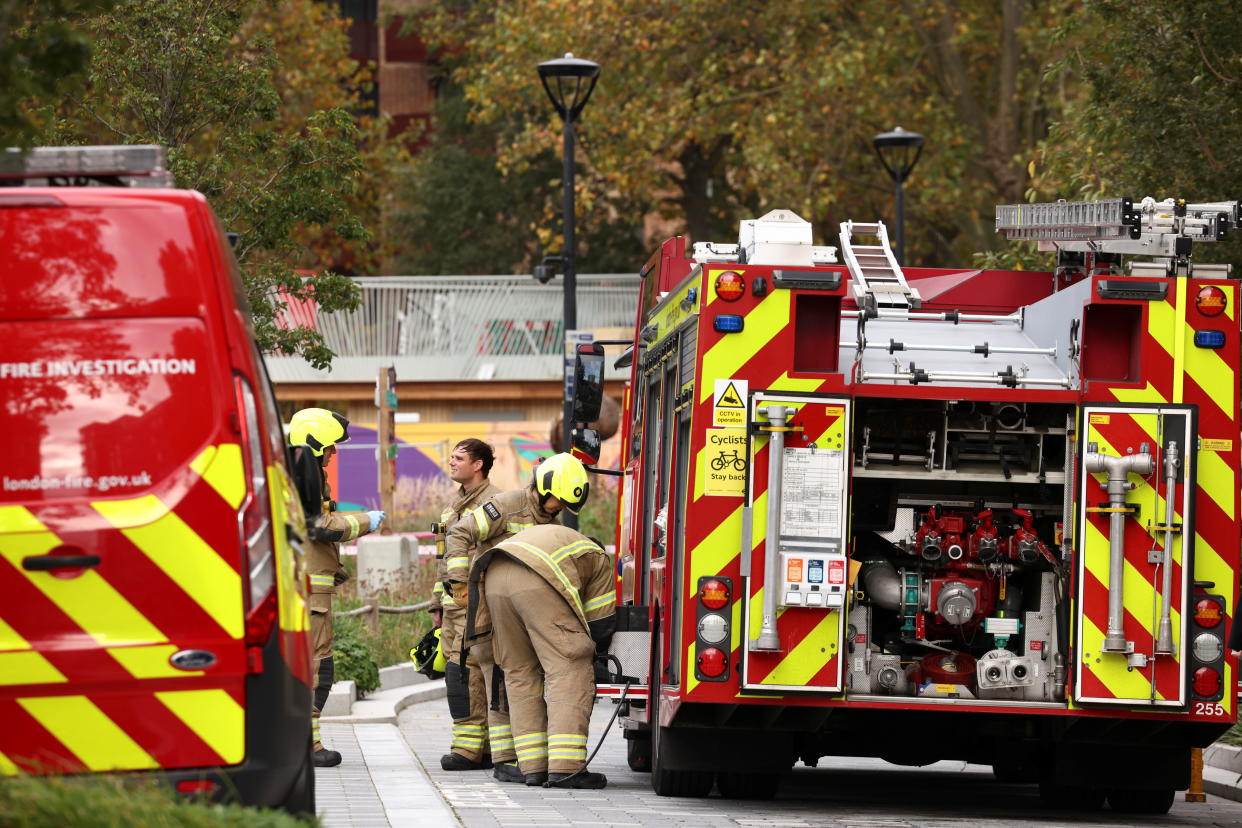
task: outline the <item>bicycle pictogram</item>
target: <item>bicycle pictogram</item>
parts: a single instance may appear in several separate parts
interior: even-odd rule
[[[728,453],[723,452],[712,458],[710,465],[713,471],[721,471],[727,468],[731,463],[734,470],[742,472],[746,471],[746,463],[745,458],[739,456],[737,448]]]

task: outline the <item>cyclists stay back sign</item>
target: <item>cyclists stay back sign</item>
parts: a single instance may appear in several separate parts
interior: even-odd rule
[[[746,429],[711,428],[706,430],[706,445],[703,453],[704,495],[740,496],[744,495],[747,464]]]

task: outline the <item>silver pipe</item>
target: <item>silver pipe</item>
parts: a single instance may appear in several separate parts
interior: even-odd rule
[[[944,321],[948,314],[935,312],[923,312],[919,313],[891,310],[877,310],[877,319],[892,319],[908,321]],[[962,313],[957,316],[959,322],[1020,322],[1019,314],[976,314]],[[858,310],[848,311],[842,311],[841,317],[846,318],[857,318],[860,314]]]
[[[1124,512],[1114,511],[1109,513],[1109,591],[1107,631],[1102,648],[1104,652],[1125,653],[1129,650],[1123,628],[1124,612],[1123,578],[1124,574]],[[1086,453],[1084,460],[1087,473],[1108,472],[1107,487],[1110,509],[1123,509],[1126,504],[1125,494],[1129,487],[1126,475],[1132,472],[1144,476],[1150,475],[1154,467],[1148,444],[1142,443],[1138,454],[1116,457],[1094,452]]]
[[[1171,623],[1172,553],[1173,533],[1171,529],[1174,517],[1174,496],[1178,471],[1180,464],[1180,455],[1176,441],[1171,441],[1167,444],[1164,462],[1166,486],[1165,494],[1166,506],[1165,510],[1164,551],[1163,562],[1161,608],[1155,652],[1161,655],[1172,655],[1175,651]]]
[[[949,381],[960,382],[991,382],[1000,383],[1000,377],[995,374],[962,372],[943,372],[927,371],[927,382]],[[908,372],[898,373],[878,373],[862,371],[859,382],[876,381],[907,381],[914,375]],[[1015,382],[1019,385],[1051,385],[1069,387],[1072,383],[1067,379],[1017,377]]]
[[[901,343],[900,351],[924,351],[976,353],[977,345],[940,345],[925,343]],[[1047,348],[990,346],[983,342],[988,349],[989,354],[1030,354],[1056,356],[1056,347]],[[890,345],[880,342],[868,342],[865,347],[870,350],[879,350],[890,351]]]
[[[896,612],[899,608],[901,601],[902,581],[894,565],[886,559],[874,558],[863,561],[860,576],[866,595],[876,606]]]
[[[751,649],[758,651],[780,651],[780,642],[777,627],[777,615],[780,601],[779,586],[781,578],[779,544],[782,501],[784,431],[769,431],[768,483],[765,540],[764,592],[761,628],[758,638],[751,642]],[[770,425],[777,428],[785,426],[788,408],[783,405],[768,405],[765,410]]]

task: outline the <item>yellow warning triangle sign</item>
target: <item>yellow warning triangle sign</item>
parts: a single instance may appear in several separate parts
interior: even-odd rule
[[[744,409],[745,405],[737,391],[734,384],[730,382],[716,404],[718,408],[740,408]]]

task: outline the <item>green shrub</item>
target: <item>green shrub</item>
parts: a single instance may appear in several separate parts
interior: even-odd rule
[[[138,783],[111,775],[66,779],[55,777],[19,777],[0,781],[0,828],[30,828],[34,826],[74,826],[78,828],[258,828],[304,828],[307,824],[283,812],[194,802],[152,783]]]
[[[361,633],[358,622],[354,618],[336,620],[334,631],[334,642],[333,649],[336,681],[353,680],[360,694],[376,690],[380,687],[379,670],[374,653],[366,638]]]

